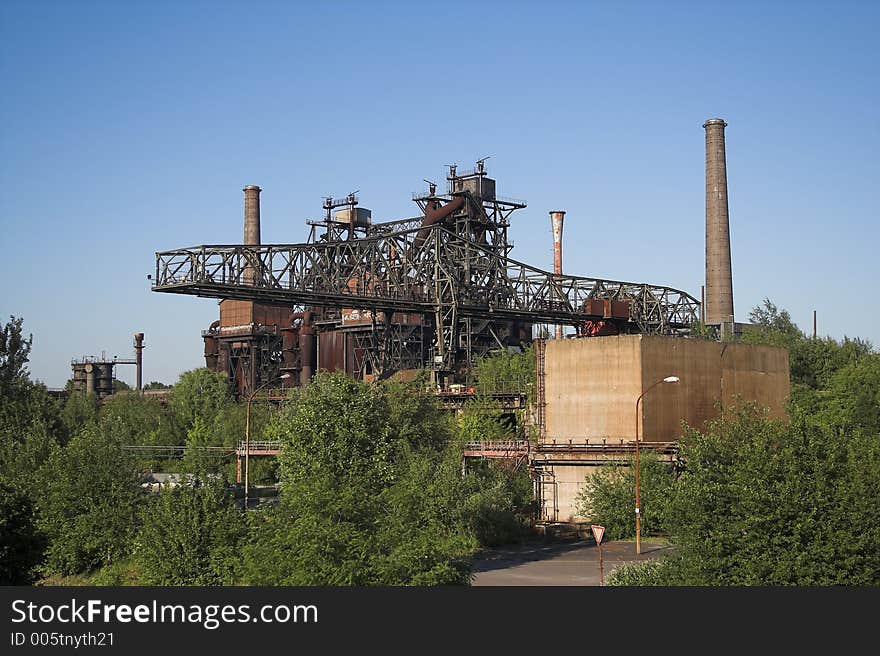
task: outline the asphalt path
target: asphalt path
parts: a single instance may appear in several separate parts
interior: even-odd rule
[[[490,550],[477,557],[474,561],[472,586],[600,586],[599,550],[594,540],[577,540],[573,541],[534,541],[526,544]],[[614,568],[624,563],[634,563],[654,559],[669,551],[670,547],[655,543],[642,542],[642,554],[635,554],[635,541],[613,541],[602,544],[602,567],[605,579]]]

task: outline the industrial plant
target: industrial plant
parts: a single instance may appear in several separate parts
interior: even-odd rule
[[[550,210],[555,263],[551,273],[515,259],[507,231],[526,202],[503,197],[480,159],[470,172],[449,166],[443,191],[433,182],[411,198],[418,208],[411,217],[377,221],[353,193],[340,198],[324,198],[322,219],[307,221],[308,237],[304,243],[262,244],[259,185],[244,186],[244,241],[238,245],[202,245],[157,253],[152,291],[220,299],[219,317],[202,332],[206,367],[225,374],[234,393],[245,397],[266,386],[306,386],[317,370],[340,371],[365,382],[429,371],[434,389],[444,391],[466,382],[476,360],[499,350],[518,350],[536,344],[536,401],[528,418],[529,440],[468,445],[467,457],[517,459],[530,466],[544,521],[567,521],[575,518],[575,498],[589,466],[626,461],[641,445],[668,458],[684,423],[696,427],[738,401],[755,402],[782,416],[790,389],[787,350],[729,342],[726,338],[748,327],[734,320],[724,121],[715,117],[704,123],[706,146],[705,282],[700,300],[682,290],[644,282],[623,282],[562,272],[564,210]],[[714,340],[692,338],[697,324],[715,336]]]

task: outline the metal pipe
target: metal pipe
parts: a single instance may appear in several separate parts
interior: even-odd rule
[[[142,352],[144,348],[144,333],[140,332],[134,333],[134,343],[136,355],[136,390],[141,393],[142,390]]]
[[[428,235],[430,226],[443,221],[448,216],[463,206],[465,200],[463,196],[459,196],[442,206],[436,201],[429,202],[425,209],[425,217],[422,222],[422,228],[417,234],[413,241],[412,250],[414,253],[422,246]]]
[[[703,125],[706,132],[706,263],[706,323],[712,325],[733,321],[733,299],[727,177],[726,169],[725,130],[727,124],[723,119],[714,118],[706,121]]]
[[[563,226],[565,211],[551,211],[550,213],[553,237],[554,263],[554,272],[557,276],[562,274],[562,242]],[[563,339],[563,325],[556,325],[556,339]]]

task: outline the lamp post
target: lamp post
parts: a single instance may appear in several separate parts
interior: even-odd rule
[[[635,508],[636,530],[636,553],[641,555],[641,541],[640,537],[641,523],[640,492],[639,438],[639,405],[644,395],[653,388],[662,383],[678,383],[681,379],[676,376],[669,376],[655,382],[646,389],[639,396],[636,402],[636,437],[635,460]]]
[[[269,384],[278,380],[286,379],[292,377],[288,372],[276,378],[270,379],[255,389],[248,397],[246,409],[246,423],[245,446],[245,466],[244,489],[244,502],[243,509],[246,511],[249,505],[249,463],[250,441],[250,416],[251,404],[257,393],[268,386]]]

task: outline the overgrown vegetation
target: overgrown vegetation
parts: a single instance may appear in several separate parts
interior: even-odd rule
[[[788,314],[767,300],[750,315],[755,328],[743,335],[743,341],[779,345],[790,349],[792,396],[788,421],[773,419],[754,405],[727,414],[701,430],[690,429],[678,445],[676,475],[662,474],[649,459],[642,464],[641,492],[644,530],[666,532],[675,549],[660,562],[619,568],[608,579],[610,585],[880,585],[880,513],[875,502],[880,483],[880,357],[867,341],[808,337],[794,325]],[[632,537],[633,476],[622,471],[593,477],[592,515],[621,537]]]
[[[101,585],[374,585],[467,584],[473,552],[482,547],[521,538],[531,519],[530,481],[525,471],[484,464],[462,472],[462,443],[478,427],[494,427],[493,436],[508,430],[487,409],[474,405],[460,422],[424,390],[424,380],[367,385],[338,374],[320,373],[310,386],[296,392],[277,410],[256,400],[251,405],[251,438],[283,442],[280,458],[251,458],[250,485],[281,479],[278,502],[244,514],[234,494],[235,461],[232,447],[244,437],[246,404],[232,399],[224,378],[203,368],[183,373],[162,402],[148,395],[118,393],[100,403],[95,396],[71,395],[63,402],[52,399],[41,384],[32,382],[25,368],[33,339],[23,336],[21,319],[12,318],[0,336],[0,574],[0,584],[30,584],[36,581]],[[186,473],[179,485],[149,492],[145,474],[158,471]],[[182,457],[159,447],[185,447]]]

